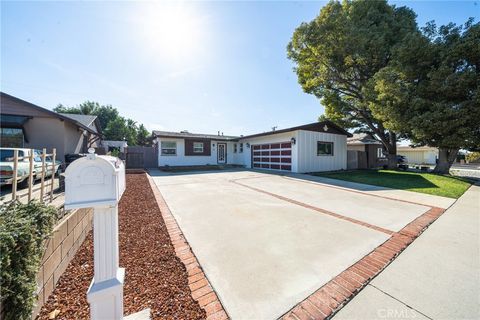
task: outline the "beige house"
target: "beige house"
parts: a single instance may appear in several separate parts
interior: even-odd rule
[[[87,152],[88,147],[96,147],[100,144],[101,132],[100,126],[96,116],[71,114],[60,114],[7,94],[1,91],[0,108],[1,125],[0,132],[0,147],[18,147],[39,149],[47,148],[47,152],[51,152],[52,148],[56,148],[57,155],[57,159],[64,161],[66,154],[81,153]]]
[[[397,146],[397,155],[401,155],[406,157],[409,164],[428,164],[435,165],[438,158],[439,153],[437,148],[427,146],[417,147],[414,148],[409,146]]]
[[[374,168],[379,167],[386,164],[386,159],[383,153],[383,148],[382,144],[371,135],[366,133],[356,133],[351,137],[347,138],[347,150],[349,151],[350,157],[357,157],[357,168],[361,169],[368,168]]]

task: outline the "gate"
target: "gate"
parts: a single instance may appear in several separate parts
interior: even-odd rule
[[[158,153],[156,147],[149,147],[135,146],[133,147],[128,147],[124,150],[126,150],[126,168],[130,169],[147,168],[154,168],[158,167]]]

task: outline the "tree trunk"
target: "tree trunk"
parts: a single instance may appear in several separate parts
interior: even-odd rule
[[[439,158],[437,163],[433,171],[434,173],[443,174],[448,174],[451,166],[456,158],[457,155],[459,150],[458,148],[454,149],[444,148],[439,148]]]
[[[389,137],[390,143],[386,146],[387,154],[387,167],[389,170],[393,170],[397,169],[397,153],[396,138],[396,134],[392,132],[390,132]]]

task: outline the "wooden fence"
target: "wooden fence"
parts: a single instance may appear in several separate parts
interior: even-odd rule
[[[13,169],[12,186],[11,201],[18,200],[24,197],[28,197],[28,202],[31,201],[34,192],[40,191],[40,201],[45,202],[52,202],[53,200],[54,183],[56,170],[56,150],[54,147],[51,153],[47,155],[46,148],[43,148],[42,153],[39,155],[41,159],[41,167],[35,165],[35,155],[33,149],[29,149],[29,155],[20,157],[19,154],[19,150],[15,149],[14,152],[13,158],[8,158],[7,161],[13,161]],[[28,184],[28,193],[19,195],[17,191],[18,187],[18,181],[23,177],[19,175],[19,161],[25,162],[23,161],[28,160],[29,164],[29,169],[27,174]],[[34,188],[35,179],[40,174],[40,186]],[[51,174],[50,179],[46,180],[50,168]],[[48,163],[47,162],[47,157],[51,157]]]

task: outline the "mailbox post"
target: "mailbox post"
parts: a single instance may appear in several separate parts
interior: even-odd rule
[[[65,171],[65,209],[89,208],[93,206],[94,212],[94,277],[87,292],[87,299],[90,305],[91,319],[111,319],[118,320],[123,319],[123,295],[124,269],[119,267],[118,226],[118,203],[125,189],[125,168],[123,162],[117,158],[109,156],[99,156],[90,151],[86,157],[75,160]]]

